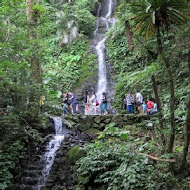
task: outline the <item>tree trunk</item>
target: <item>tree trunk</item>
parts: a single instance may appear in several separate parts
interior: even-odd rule
[[[36,31],[37,23],[39,16],[39,14],[34,12],[33,9],[34,4],[35,6],[34,0],[26,0],[26,5],[27,3],[26,10],[27,21],[28,29],[28,33],[29,39],[31,43],[33,54],[30,58],[30,59],[31,77],[34,83],[39,83],[40,85],[42,81],[41,76],[41,65],[39,59],[35,54],[36,50],[38,49],[37,44],[36,44],[32,41],[35,40],[37,37]],[[39,4],[40,0],[37,0],[36,3],[37,4]]]
[[[33,7],[37,4],[39,4],[40,0],[26,0],[26,11],[28,30],[28,36],[30,43],[30,48],[32,52],[32,53],[29,60],[30,62],[31,78],[32,84],[34,84],[31,88],[30,101],[31,109],[32,107],[33,116],[37,118],[40,111],[40,93],[42,80],[41,77],[41,66],[39,58],[37,54],[38,49],[39,49],[38,45],[35,41],[37,38],[37,22],[39,18],[39,14],[38,12],[34,12]]]
[[[162,131],[164,127],[163,117],[162,108],[161,102],[158,92],[157,83],[154,75],[152,75],[152,83],[155,96],[155,99],[158,105],[159,115],[159,116],[160,132],[163,145],[165,148],[165,139],[164,135]]]
[[[185,130],[185,139],[183,151],[183,155],[180,167],[180,171],[178,172],[182,172],[185,168],[187,160],[186,159],[188,151],[188,149],[190,141],[190,95],[189,93],[189,98],[187,106],[187,116]],[[189,79],[190,77],[190,51],[189,49],[188,59],[189,75]]]
[[[165,66],[166,66],[169,78],[169,85],[171,98],[170,99],[170,116],[171,130],[169,142],[168,147],[168,153],[172,153],[173,152],[173,148],[175,137],[175,94],[174,89],[173,76],[170,68],[168,64],[168,62],[167,64],[165,60],[164,63],[165,61]]]
[[[125,23],[126,35],[128,43],[128,49],[130,50],[132,39],[132,35],[129,24],[128,20],[126,20]]]
[[[174,142],[175,138],[175,96],[174,85],[172,72],[169,65],[164,56],[162,52],[162,44],[160,32],[159,27],[157,29],[157,39],[158,49],[158,53],[160,54],[166,68],[168,75],[169,81],[170,97],[170,117],[171,131],[168,146],[168,153],[172,153],[173,149]]]

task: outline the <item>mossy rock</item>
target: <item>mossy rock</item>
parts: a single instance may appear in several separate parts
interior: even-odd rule
[[[87,134],[93,139],[97,138],[97,137],[100,133],[101,131],[97,129],[93,129],[95,128],[91,129],[90,129],[84,132]]]
[[[108,124],[111,122],[111,118],[107,118],[109,119],[105,119],[103,122],[103,123]]]
[[[116,115],[112,118],[111,122],[114,122],[118,128],[119,126],[120,128],[124,126],[123,115]]]
[[[75,164],[76,162],[77,161],[82,157],[84,156],[84,150],[78,145],[77,145],[73,147],[68,151],[67,155],[70,162],[70,163]]]
[[[95,123],[100,124],[105,118],[105,116],[99,115],[101,116],[97,116],[94,120]]]
[[[99,129],[99,125],[95,123],[93,123],[92,127],[95,129]]]
[[[78,127],[81,131],[85,131],[91,128],[91,123],[86,122],[84,123],[80,123]]]

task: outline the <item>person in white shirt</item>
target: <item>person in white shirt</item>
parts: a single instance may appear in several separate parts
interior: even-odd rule
[[[136,102],[139,113],[140,114],[142,114],[142,106],[141,108],[143,101],[143,97],[141,93],[139,92],[141,91],[137,91],[136,96]]]

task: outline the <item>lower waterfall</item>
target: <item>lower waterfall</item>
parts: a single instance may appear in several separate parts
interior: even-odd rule
[[[55,159],[56,153],[60,146],[62,141],[63,141],[65,135],[63,130],[62,121],[60,117],[52,117],[52,118],[54,122],[54,126],[55,134],[52,134],[52,138],[47,144],[44,148],[43,146],[44,152],[41,154],[34,155],[32,159],[24,173],[25,174],[22,178],[21,182],[16,189],[21,190],[21,189],[26,190],[42,190],[42,189],[45,185],[48,176]]]

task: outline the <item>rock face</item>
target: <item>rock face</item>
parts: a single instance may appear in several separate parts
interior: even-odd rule
[[[110,123],[115,123],[115,126],[122,128],[123,127],[126,125],[131,125],[135,123],[140,123],[144,120],[146,120],[150,118],[150,116],[144,116],[134,115],[125,114],[121,115],[80,115],[69,115],[64,119],[68,122],[65,123],[66,126],[69,122],[70,125],[68,127],[82,131],[86,131],[89,129],[95,129],[102,130]]]

